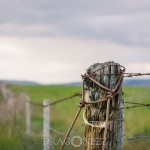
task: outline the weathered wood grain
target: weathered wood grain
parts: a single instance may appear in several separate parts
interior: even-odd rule
[[[122,128],[118,129],[118,127],[123,125],[123,122],[118,122],[116,123],[117,118],[118,120],[123,117],[123,111],[114,110],[114,108],[117,109],[122,105],[123,105],[123,101],[121,101],[122,97],[121,93],[120,91],[119,95],[115,96],[113,100],[110,101],[109,118],[110,121],[107,132],[107,141],[105,149],[108,150],[116,150],[117,147],[118,149],[117,150],[121,150],[122,145],[120,143],[116,142],[115,141],[122,137]],[[114,89],[115,86],[120,76],[116,73],[120,73],[120,65],[116,63],[112,62],[107,62],[105,63],[98,63],[93,65],[89,67],[88,72],[92,74],[93,74],[93,78],[100,83],[108,88],[113,89]],[[87,139],[85,145],[85,149],[88,150],[102,150],[102,145],[104,134],[104,128],[98,128],[87,125],[85,127],[85,138]],[[85,111],[85,115],[87,120],[94,125],[99,125],[100,122],[104,122],[106,119],[106,112],[107,102],[101,102],[103,103],[94,104],[90,104],[86,105]],[[97,100],[106,98],[106,91],[96,85],[93,82],[86,79],[85,82],[86,91],[85,89],[86,97],[86,101],[97,101]]]

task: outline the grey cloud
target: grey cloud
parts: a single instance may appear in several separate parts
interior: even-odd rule
[[[108,15],[121,14],[136,13],[145,12],[149,11],[149,6],[150,2],[147,0],[140,2],[132,0],[122,1],[117,0],[106,2],[108,1],[98,1],[100,0],[92,1],[87,1],[89,0],[83,1],[75,1],[65,0],[61,1],[55,0],[56,1],[40,0],[5,0],[7,1],[1,0],[0,11],[2,15],[1,16],[1,21],[7,22],[22,23],[22,21],[28,23],[38,23],[49,22],[63,20],[67,19],[85,17],[99,15]]]
[[[149,28],[150,22],[149,20],[150,16],[150,1],[146,0],[140,1],[133,0],[121,1],[117,0],[113,1],[98,1],[100,0],[92,1],[75,1],[65,0],[61,1],[55,0],[50,1],[48,0],[7,0],[5,1],[1,0],[0,11],[0,35],[23,36],[67,36],[79,38],[88,38],[96,40],[106,39],[115,42],[126,45],[141,46],[150,47],[150,32]],[[96,17],[101,21],[99,21],[92,19]],[[121,20],[118,18],[122,18]]]

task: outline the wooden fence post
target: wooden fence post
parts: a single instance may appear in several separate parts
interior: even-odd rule
[[[120,109],[123,108],[124,108],[124,101],[122,97],[122,92],[120,92],[119,95],[118,99],[119,99],[118,103],[119,107],[118,118],[118,126],[117,124],[118,128],[118,132],[116,133],[118,133],[117,138],[117,146],[116,150],[121,150],[122,149],[123,139],[123,135],[124,131],[123,133],[124,126],[124,122],[123,124],[124,120],[124,109]]]
[[[30,101],[29,97],[26,96],[26,135],[29,136],[31,135],[31,122],[30,119],[31,121],[30,116]]]
[[[85,109],[85,113],[83,114],[85,125],[86,123],[85,130],[85,140],[86,138],[85,148],[88,150],[122,150],[123,127],[123,110],[118,108],[125,106],[124,105],[124,103],[122,99],[122,85],[123,77],[121,77],[122,68],[121,67],[118,63],[111,62],[108,62],[104,63],[98,63],[93,65],[89,67],[87,71],[91,78],[92,78],[98,82],[102,85],[110,89],[112,91],[116,86],[118,82],[120,84],[119,85],[114,93],[112,92],[108,92],[105,88],[105,90],[101,87],[97,85],[92,81],[88,78],[85,78],[85,91],[86,97],[85,101],[87,102],[91,102],[100,100],[104,100],[103,102],[99,103],[90,104],[86,105]],[[109,95],[109,97],[113,96],[113,98],[109,99],[109,103],[108,100],[108,95]],[[106,139],[103,138],[106,136]],[[107,121],[108,119],[108,123],[107,125]],[[108,118],[107,116],[108,113]]]
[[[43,118],[44,116],[43,127],[43,149],[46,150],[50,150],[50,129],[49,131],[50,127],[50,107],[48,106],[50,102],[49,101],[48,99],[47,99],[43,101],[43,106],[45,106],[47,107],[44,107],[43,116],[44,114]]]

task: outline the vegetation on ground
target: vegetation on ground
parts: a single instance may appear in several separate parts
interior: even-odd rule
[[[33,149],[40,150],[42,149],[43,132],[43,108],[35,106],[31,106],[31,130],[32,132],[30,137],[25,136],[25,107],[22,107],[22,111],[16,111],[14,115],[12,115],[11,119],[0,120],[0,134],[1,132],[0,141],[0,150],[29,150]],[[50,99],[50,102],[52,102],[63,97],[74,94],[76,92],[81,92],[81,86],[46,86],[44,85],[28,86],[10,85],[9,87],[18,101],[22,100],[19,97],[20,93],[25,93],[29,96],[31,101],[39,104],[43,104],[43,99]],[[150,111],[147,107],[139,107],[141,108],[125,109],[124,134],[130,137],[141,135],[150,135],[150,119],[149,115]],[[70,125],[73,119],[78,108],[78,104],[80,99],[81,98],[77,97],[72,99],[56,105],[51,107],[50,113],[51,119],[51,127],[56,130],[65,133]],[[124,90],[124,100],[129,102],[150,103],[150,87],[124,87],[123,92]],[[124,150],[148,150],[150,146],[150,140],[139,139],[134,141],[124,141]],[[82,136],[84,132],[84,128],[82,125],[83,121],[82,119],[82,115],[80,115],[73,130],[74,134],[82,134]],[[54,134],[52,130],[51,133],[58,139],[58,134]],[[59,135],[62,139],[65,135]],[[80,127],[78,131],[74,130]],[[130,106],[129,104],[125,104],[126,106]],[[26,103],[20,103],[23,105]],[[2,107],[0,105],[0,110]]]

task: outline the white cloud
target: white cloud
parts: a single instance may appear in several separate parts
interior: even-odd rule
[[[149,58],[150,52],[146,50],[144,54],[141,48],[119,45],[106,40],[98,42],[96,41],[76,39],[77,38],[63,38],[65,37],[59,38],[55,37],[55,38],[44,37],[30,38],[7,38],[1,37],[0,40],[3,45],[0,44],[0,68],[1,72],[0,77],[2,79],[9,79],[30,80],[37,81],[43,83],[52,83],[67,82],[76,81],[80,80],[80,75],[84,73],[87,68],[94,63],[108,61],[112,60],[118,62],[123,65],[127,66],[128,70],[138,72],[142,70],[144,72],[149,70],[149,63],[150,65]],[[139,62],[144,62],[141,66]],[[6,55],[6,57],[3,56]]]
[[[131,72],[140,73],[145,73],[143,72],[147,73],[145,72],[150,72],[150,62],[145,63],[147,62],[143,63],[143,62],[138,63],[140,62],[134,62],[127,65],[127,71]]]

